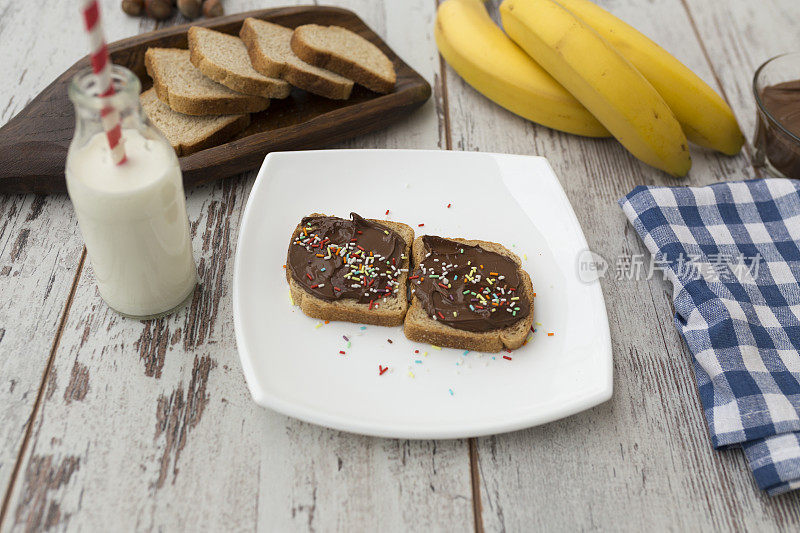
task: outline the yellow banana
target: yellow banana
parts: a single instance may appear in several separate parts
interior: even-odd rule
[[[525,118],[552,128],[579,135],[594,137],[607,137],[609,133],[586,108],[513,42],[502,31],[490,18],[481,0],[446,0],[438,8],[435,29],[435,36],[438,48],[443,57],[460,76],[477,90],[503,107]]]
[[[595,31],[570,12],[551,0],[504,0],[500,7],[503,25],[508,35],[569,91],[635,156],[646,163],[676,176],[684,176],[692,165],[685,135],[674,115],[662,97],[634,66]]]
[[[640,71],[661,95],[672,110],[689,140],[701,146],[713,149],[729,155],[737,154],[745,141],[731,109],[721,97],[699,77],[665,50],[637,30],[588,0],[555,0],[562,6],[581,19],[607,40]]]

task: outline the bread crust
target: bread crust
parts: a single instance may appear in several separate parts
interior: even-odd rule
[[[388,299],[386,303],[381,301],[379,305],[370,309],[368,304],[363,304],[351,299],[344,299],[336,301],[329,301],[318,298],[309,293],[298,283],[294,279],[288,266],[288,250],[287,259],[286,278],[289,285],[293,303],[298,306],[308,316],[322,320],[343,321],[382,326],[397,326],[402,325],[408,309],[407,293],[408,289],[408,272],[401,272],[397,279],[399,283],[399,292]],[[385,226],[399,234],[405,243],[404,253],[405,257],[400,268],[405,269],[410,269],[411,244],[414,239],[414,230],[408,225],[397,222],[374,219],[367,220]],[[295,229],[289,242],[289,250],[302,230],[302,222]],[[307,216],[329,216],[322,214],[314,213]]]
[[[206,137],[194,143],[186,144],[182,143],[177,147],[175,147],[177,155],[180,157],[189,155],[221,144],[229,140],[234,136],[248,127],[250,123],[250,114],[239,115],[235,121],[233,121]]]
[[[526,271],[522,269],[519,257],[500,244],[488,241],[451,238],[450,240],[472,246],[479,246],[486,250],[501,254],[513,260],[519,268],[521,277],[521,290],[527,295],[531,306],[529,315],[511,326],[485,332],[472,332],[458,329],[434,320],[428,315],[418,298],[414,295],[404,323],[404,334],[412,341],[428,343],[438,346],[485,352],[498,352],[504,349],[513,350],[523,346],[534,320],[534,306],[533,287],[530,277]],[[413,268],[417,268],[426,255],[422,237],[416,237],[412,249]]]
[[[396,75],[389,79],[379,76],[355,61],[327,50],[316,48],[302,38],[302,33],[295,30],[291,40],[291,49],[302,60],[312,65],[332,71],[347,78],[351,79],[373,91],[383,94],[392,92],[396,82]]]
[[[349,98],[353,87],[353,83],[338,83],[315,74],[295,67],[288,63],[271,60],[267,55],[263,54],[258,45],[258,31],[246,18],[240,30],[239,36],[246,45],[250,59],[254,69],[266,76],[280,78],[286,81],[291,85],[326,98],[338,100],[345,100]]]
[[[179,157],[185,156],[217,145],[227,141],[235,135],[245,129],[250,124],[250,117],[248,114],[231,116],[225,124],[221,127],[202,138],[199,138],[192,142],[178,142],[174,144],[170,141],[173,148]],[[150,120],[157,129],[161,130],[165,137],[169,140],[168,132],[163,131],[154,116],[150,114],[148,101],[153,100],[159,104],[168,107],[158,99],[155,89],[151,88],[141,94],[140,99],[143,108]],[[177,112],[170,111],[172,114]]]
[[[189,28],[188,39],[191,63],[210,79],[240,93],[268,98],[282,99],[288,97],[291,91],[291,87],[287,82],[280,80],[264,80],[242,75],[231,71],[216,63],[205,55],[196,40],[202,38],[199,34],[201,29],[193,26]]]
[[[163,79],[162,74],[155,64],[154,54],[150,51],[158,49],[150,48],[145,54],[145,67],[148,74],[153,79],[153,86],[159,99],[175,111],[189,115],[201,116],[206,115],[243,114],[263,111],[269,106],[270,100],[262,97],[242,94],[238,96],[229,97],[198,98],[185,96],[172,92],[168,80]]]

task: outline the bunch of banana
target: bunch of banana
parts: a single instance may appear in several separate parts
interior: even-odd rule
[[[571,133],[596,137],[613,135],[634,155],[646,163],[676,176],[684,176],[692,166],[686,138],[697,144],[731,155],[739,152],[744,140],[730,107],[707,85],[686,67],[645,36],[588,0],[504,0],[499,9],[506,33],[493,23],[480,0],[445,0],[438,9],[435,33],[438,47],[445,60],[471,85],[486,96],[511,111],[546,126]]]

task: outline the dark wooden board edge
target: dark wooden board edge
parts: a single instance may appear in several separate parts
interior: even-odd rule
[[[136,64],[142,67],[131,69],[142,79],[144,88],[150,84],[143,66],[144,50],[158,39],[158,46],[187,47],[186,34],[190,26],[197,25],[235,34],[245,17],[253,17],[265,19],[290,27],[311,22],[344,26],[360,34],[381,48],[393,62],[397,73],[397,83],[394,92],[325,112],[304,122],[248,136],[180,158],[185,185],[189,187],[231,176],[258,167],[268,152],[320,148],[380,129],[402,118],[425,102],[431,96],[431,87],[426,80],[398,57],[354,12],[345,9],[325,6],[299,6],[251,11],[167,28],[135,36],[109,44],[109,52],[113,62],[126,65]],[[74,112],[66,94],[69,81],[76,72],[89,66],[88,56],[75,63],[47,87],[0,130],[0,193],[35,193],[46,194],[66,191],[64,168],[68,146],[74,129]]]

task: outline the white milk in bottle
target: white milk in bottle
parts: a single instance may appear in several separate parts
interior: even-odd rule
[[[92,93],[93,74],[89,71],[77,74],[70,87],[70,95],[76,110],[76,132],[69,150],[66,165],[66,181],[101,296],[110,307],[125,315],[146,318],[168,312],[183,303],[192,294],[197,281],[196,266],[193,258],[181,171],[174,151],[168,142],[147,120],[139,104],[139,80],[128,70],[114,65],[112,74],[117,94],[103,100]],[[100,119],[100,111],[110,100],[122,115],[122,138],[127,161],[120,165],[115,165]]]

